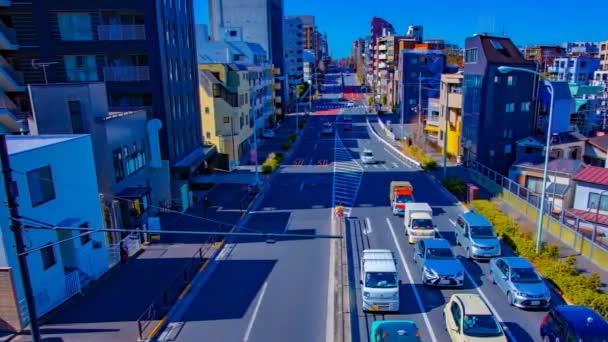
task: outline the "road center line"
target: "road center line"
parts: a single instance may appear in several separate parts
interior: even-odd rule
[[[304,183],[305,182],[301,182],[300,188],[300,192],[302,192],[303,191]]]
[[[373,229],[372,228],[371,222],[369,217],[366,217],[366,234],[368,234],[372,233]]]
[[[257,316],[261,303],[267,288],[268,282],[265,282],[260,293],[259,297],[253,312],[244,337],[242,342],[246,342],[249,340],[249,336],[253,327],[253,325]]]
[[[422,313],[424,321],[431,338],[432,342],[437,342],[435,335],[427,314],[424,307],[419,293],[416,287],[412,276],[405,259],[404,254],[400,246],[392,225],[388,217],[386,221],[388,225],[395,244],[397,248],[401,261],[406,273],[414,294],[421,313]]]

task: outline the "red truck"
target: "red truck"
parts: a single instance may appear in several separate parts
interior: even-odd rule
[[[414,201],[413,192],[413,188],[410,182],[406,181],[392,181],[390,184],[390,196],[391,208],[394,215],[404,215],[406,203],[412,202]]]

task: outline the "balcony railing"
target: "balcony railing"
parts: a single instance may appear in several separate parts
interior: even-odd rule
[[[17,48],[17,42],[16,33],[14,29],[7,26],[5,24],[1,19],[0,22],[0,33],[4,38],[4,40],[0,40],[0,48],[8,50],[12,50]]]
[[[150,81],[149,66],[121,66],[119,67],[105,67],[103,71],[104,73],[104,80],[107,82],[120,82],[143,81]]]
[[[383,51],[385,51],[387,49],[386,45],[379,45],[379,46],[378,50]]]
[[[145,40],[145,25],[99,25],[97,31],[98,29],[98,40]]]
[[[24,78],[22,73],[15,70],[0,54],[0,68],[4,77],[9,79],[4,79],[5,83],[0,83],[7,91],[21,91],[25,90],[24,83]]]

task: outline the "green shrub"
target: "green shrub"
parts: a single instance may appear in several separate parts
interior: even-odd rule
[[[608,295],[600,290],[600,279],[598,274],[594,273],[589,276],[581,275],[576,267],[576,257],[572,256],[559,260],[559,246],[552,244],[545,244],[539,254],[535,254],[535,240],[532,233],[528,231],[521,231],[516,223],[499,209],[495,203],[485,200],[474,200],[472,204],[476,212],[486,217],[495,227],[497,232],[504,242],[513,249],[515,253],[530,260],[541,274],[559,290],[566,299],[576,305],[588,306],[606,318],[608,318]]]
[[[279,163],[283,161],[284,157],[284,154],[280,152],[276,152],[278,153],[272,153],[274,154],[273,158]]]
[[[292,147],[292,143],[288,142],[285,142],[284,144],[283,142],[282,149],[286,151],[290,149]]]
[[[418,147],[414,145],[409,145],[411,146],[404,145],[402,149],[405,154],[408,155],[420,163],[422,170],[431,170],[435,169],[438,165],[436,161],[429,155],[428,155],[422,150]]]
[[[464,180],[457,178],[448,178],[444,180],[443,179],[442,183],[445,188],[450,192],[453,194],[457,194],[458,195],[464,193],[466,188],[466,184],[465,184]]]
[[[264,174],[268,174],[272,172],[273,170],[272,166],[266,163],[263,163],[261,166],[261,172]]]
[[[293,143],[294,142],[296,141],[297,136],[294,134],[289,134],[288,136],[288,140]]]

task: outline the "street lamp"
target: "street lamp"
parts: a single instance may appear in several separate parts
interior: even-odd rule
[[[545,195],[547,182],[548,166],[550,150],[552,120],[554,100],[554,89],[550,80],[544,75],[538,72],[524,68],[504,66],[498,67],[498,71],[502,73],[508,73],[514,71],[518,71],[533,74],[544,80],[546,85],[549,87],[549,91],[551,96],[550,101],[546,144],[545,158],[544,163],[542,188],[541,193],[539,213],[537,221],[537,229],[536,252],[538,254],[540,253],[542,245],[542,226],[544,213],[545,199]]]
[[[313,91],[313,83],[312,79],[310,79],[306,82],[309,84],[309,112],[312,113],[312,109]]]

